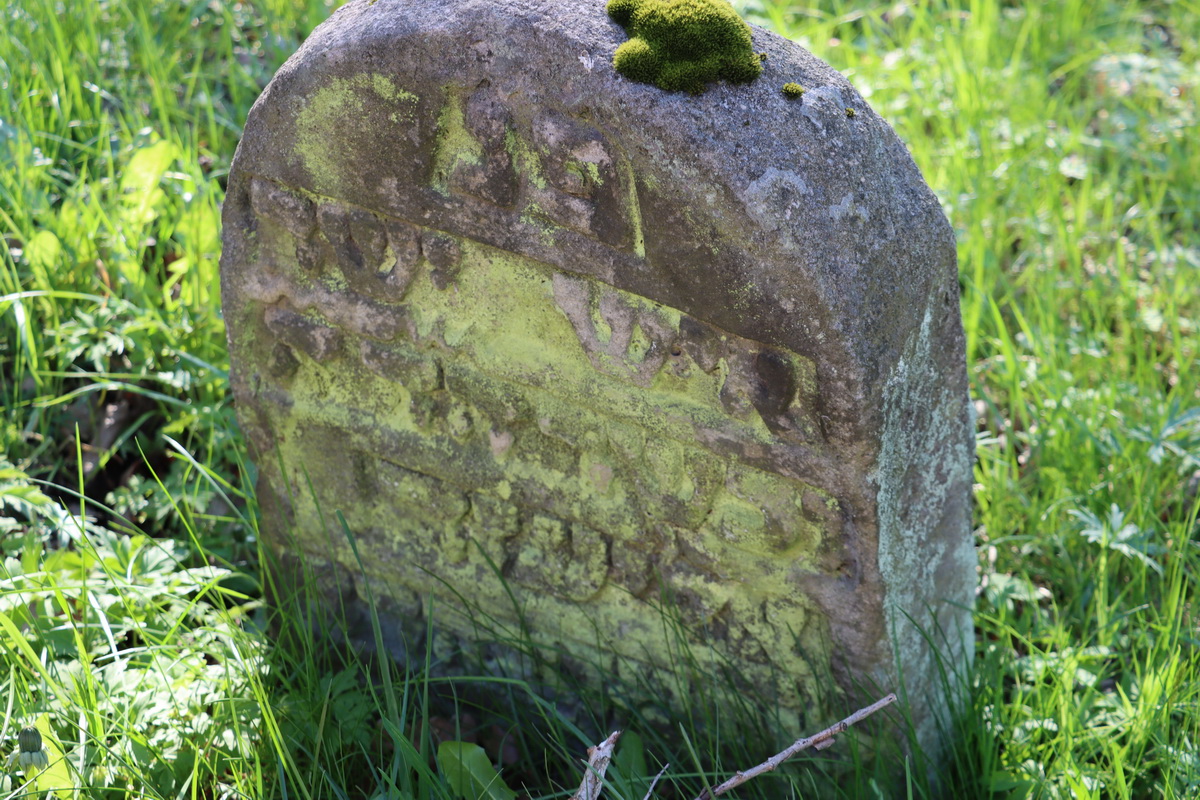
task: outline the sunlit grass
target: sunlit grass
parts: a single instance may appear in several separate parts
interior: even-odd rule
[[[324,638],[315,581],[283,586],[259,565],[253,478],[230,408],[217,270],[223,182],[247,111],[276,68],[330,9],[319,0],[276,0],[258,3],[21,0],[0,10],[0,556],[0,747],[15,748],[16,730],[46,716],[82,797],[454,797],[436,756],[438,736],[479,740],[509,785],[537,797],[568,796],[578,784],[585,750],[614,718],[628,728],[605,796],[640,799],[652,775],[671,760],[661,797],[685,797],[799,737],[755,705],[725,713],[706,701],[665,725],[651,686],[559,687],[577,700],[570,710],[539,699],[520,674],[501,674],[480,656],[470,670],[506,702],[485,711],[464,682],[453,686],[425,669],[438,657],[428,651],[407,670]],[[817,758],[748,787],[741,797],[880,797],[915,796],[1185,798],[1200,795],[1200,633],[1196,616],[1200,409],[1196,364],[1200,310],[1200,147],[1195,146],[1200,6],[1193,2],[1010,3],[993,0],[899,4],[743,0],[743,13],[796,39],[840,69],[896,129],[942,202],[958,234],[963,311],[979,434],[975,520],[981,567],[975,669],[937,789],[896,751],[866,764],[852,736],[834,754],[852,765],[836,789]],[[535,673],[555,658],[478,610],[481,636],[504,640]],[[680,679],[696,686],[720,680],[721,664],[697,664],[681,649]]]
[[[958,233],[968,357],[979,416],[976,521],[983,568],[973,715],[962,732],[958,779],[975,794],[1096,797],[1187,797],[1197,791],[1197,630],[1192,603],[1196,587],[1196,471],[1200,464],[1200,412],[1196,368],[1200,288],[1199,187],[1200,151],[1191,144],[1196,118],[1198,7],[1193,3],[912,4],[866,8],[834,3],[796,5],[766,1],[744,3],[841,69],[896,128],[941,199]]]

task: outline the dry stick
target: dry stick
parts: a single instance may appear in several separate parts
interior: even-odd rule
[[[654,788],[660,779],[669,767],[669,763],[664,765],[664,766],[652,781],[648,790],[643,800],[651,800]]]
[[[801,751],[810,748],[823,749],[833,743],[833,737],[845,731],[848,727],[861,721],[867,717],[896,701],[896,695],[891,693],[873,704],[861,709],[834,725],[810,737],[798,740],[790,746],[761,764],[743,772],[740,771],[733,777],[711,790],[705,789],[695,800],[710,800],[763,773],[775,770],[785,761]]]
[[[578,791],[572,796],[572,800],[600,800],[605,772],[611,761],[617,741],[622,731],[615,731],[606,739],[596,746],[588,749],[588,762],[583,781]]]

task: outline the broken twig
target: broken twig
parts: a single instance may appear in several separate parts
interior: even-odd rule
[[[891,693],[878,701],[859,710],[832,726],[810,737],[798,740],[784,750],[760,764],[746,771],[740,771],[732,777],[712,790],[705,789],[695,800],[710,800],[763,773],[773,771],[789,758],[806,749],[811,748],[822,750],[834,743],[833,737],[843,732],[848,728],[896,701],[896,695]]]
[[[664,765],[660,772],[655,777],[651,783],[643,800],[651,800],[654,788],[659,780],[670,766],[669,763]]]
[[[616,743],[622,731],[614,731],[609,737],[599,744],[588,749],[588,762],[583,781],[578,791],[572,796],[572,800],[600,800],[605,772],[612,758]]]

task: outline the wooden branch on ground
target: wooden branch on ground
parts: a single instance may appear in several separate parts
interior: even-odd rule
[[[696,800],[710,800],[761,774],[775,770],[785,761],[800,752],[809,748],[824,749],[834,743],[834,737],[859,722],[896,701],[896,695],[892,692],[878,701],[859,710],[832,726],[810,737],[798,740],[784,750],[760,764],[746,771],[740,771],[733,777],[711,790],[707,789],[697,796]]]
[[[895,693],[891,693],[874,703],[857,711],[830,727],[810,737],[799,739],[784,750],[749,770],[737,772],[734,776],[713,789],[705,789],[695,800],[711,800],[761,774],[775,770],[784,762],[798,753],[809,748],[822,750],[832,745],[836,736],[897,700]],[[583,782],[577,792],[572,796],[572,800],[600,800],[605,772],[612,759],[616,743],[622,731],[616,731],[598,745],[588,749],[588,763]],[[669,765],[665,765],[651,783],[644,800],[652,800],[653,790]]]
[[[651,800],[654,788],[660,779],[669,767],[670,763],[664,765],[660,772],[655,777],[651,783],[649,788],[643,800]]]
[[[583,781],[578,791],[572,796],[572,800],[600,800],[604,776],[608,766],[611,761],[617,740],[621,736],[621,731],[614,731],[610,736],[598,745],[588,749],[588,762]]]

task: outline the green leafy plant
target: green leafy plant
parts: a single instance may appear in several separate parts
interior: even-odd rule
[[[1110,508],[1106,519],[1102,519],[1089,510],[1074,510],[1070,512],[1081,524],[1080,533],[1087,541],[1118,553],[1126,557],[1139,560],[1143,564],[1161,576],[1164,568],[1150,556],[1165,553],[1165,548],[1154,541],[1156,537],[1151,532],[1141,530],[1138,525],[1125,522],[1125,513],[1114,503]]]
[[[445,777],[456,797],[462,800],[515,800],[517,795],[505,784],[482,748],[474,744],[455,741],[447,741],[438,746],[437,759],[440,771]]]

